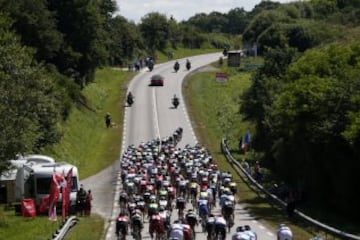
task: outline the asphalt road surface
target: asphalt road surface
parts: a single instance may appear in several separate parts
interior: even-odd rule
[[[163,138],[171,135],[177,127],[182,127],[184,131],[182,139],[178,146],[182,149],[187,143],[192,146],[196,144],[197,140],[192,128],[184,103],[181,91],[182,82],[184,78],[190,72],[185,69],[186,58],[184,59],[177,59],[159,65],[155,65],[154,69],[151,73],[146,69],[142,69],[130,83],[128,88],[133,94],[135,98],[134,104],[130,107],[125,107],[124,127],[124,134],[121,147],[121,152],[130,144],[137,145],[142,142],[146,142],[156,138]],[[94,197],[92,211],[106,219],[106,233],[105,240],[111,240],[116,239],[115,232],[115,224],[116,218],[119,212],[118,198],[122,187],[120,177],[120,165],[118,160],[116,163],[93,176],[81,181],[84,185],[85,189],[91,189]],[[258,233],[258,239],[265,240],[271,240],[276,238],[274,229],[268,229],[250,215],[244,208],[245,207],[237,203],[235,211],[235,224],[230,233],[226,234],[229,240],[238,225],[249,225]],[[197,56],[187,58],[191,61],[192,67],[190,71],[194,71],[212,62],[216,61],[222,56],[221,53],[216,53]],[[151,76],[155,74],[161,74],[164,78],[164,87],[149,86]],[[180,99],[180,106],[176,109],[172,109],[171,99],[175,93]],[[206,235],[201,230],[201,226],[196,227],[196,240],[206,240]],[[142,234],[142,239],[151,239],[148,230],[148,223],[146,220]],[[180,69],[176,74],[172,68],[176,60],[180,62]],[[177,214],[174,210],[172,217],[172,222],[177,218]],[[221,209],[215,209],[215,213],[219,213]],[[214,77],[208,81],[215,81],[215,72]],[[129,234],[126,239],[133,239]]]

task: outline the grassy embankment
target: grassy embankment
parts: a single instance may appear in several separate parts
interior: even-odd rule
[[[212,153],[213,157],[223,171],[230,171],[238,185],[238,194],[241,202],[245,204],[247,208],[253,216],[260,219],[263,224],[275,230],[278,224],[282,222],[288,223],[292,228],[297,239],[310,239],[311,235],[294,224],[285,217],[283,212],[270,205],[267,200],[259,196],[254,192],[244,183],[224,157],[220,149],[220,140],[226,134],[230,140],[232,149],[237,149],[237,144],[240,136],[244,135],[247,129],[253,130],[253,126],[248,122],[244,121],[238,112],[240,100],[239,95],[250,86],[250,82],[251,72],[239,72],[224,66],[215,71],[227,72],[229,75],[229,80],[225,83],[220,83],[215,81],[215,72],[202,72],[194,74],[186,80],[183,91],[186,97],[189,114],[195,131],[199,141],[209,149]],[[246,156],[238,154],[237,157],[241,158]],[[217,63],[213,66],[219,67]]]

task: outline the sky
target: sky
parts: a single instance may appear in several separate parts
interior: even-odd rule
[[[135,23],[139,23],[142,17],[151,12],[157,12],[164,14],[168,17],[172,16],[179,22],[183,20],[186,20],[191,17],[198,13],[209,13],[215,11],[219,12],[226,13],[231,9],[238,7],[243,8],[247,11],[251,11],[255,5],[261,2],[261,0],[116,0],[119,9],[118,13],[126,18],[130,21],[134,21]],[[294,0],[277,0],[277,2],[286,3]]]

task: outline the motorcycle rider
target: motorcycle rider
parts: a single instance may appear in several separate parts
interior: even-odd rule
[[[186,61],[186,66],[187,70],[190,70],[191,68],[191,64],[188,58]]]
[[[173,104],[176,109],[179,104],[179,99],[176,95],[175,93],[172,99],[172,104]]]
[[[176,73],[179,69],[180,67],[180,65],[178,61],[177,60],[174,65],[174,69]]]
[[[127,96],[127,103],[130,105],[132,105],[133,101],[133,97],[134,98],[131,92],[130,90]]]

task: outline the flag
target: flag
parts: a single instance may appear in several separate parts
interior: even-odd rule
[[[49,199],[49,210],[48,214],[49,216],[49,220],[55,221],[57,220],[56,211],[56,205],[60,194],[58,181],[56,176],[56,172],[54,172],[51,181]]]
[[[53,175],[51,181],[50,187],[49,202],[49,210],[48,214],[49,216],[49,220],[56,221],[57,219],[56,211],[56,207],[60,194],[60,187],[62,187],[65,181],[63,176],[59,174],[57,174],[54,170]]]
[[[248,145],[250,144],[251,138],[249,131],[248,130],[242,140],[242,143],[241,148],[245,155],[245,153],[246,153],[248,149]]]
[[[70,206],[70,195],[72,187],[72,178],[73,172],[72,174],[73,169],[71,168],[67,174],[66,179],[66,181],[64,181],[64,185],[62,191],[62,219],[65,220],[67,214]]]

